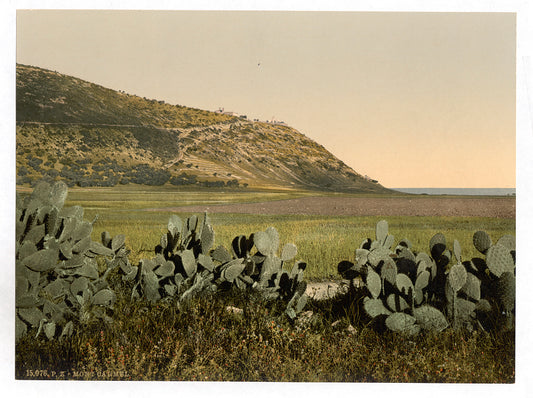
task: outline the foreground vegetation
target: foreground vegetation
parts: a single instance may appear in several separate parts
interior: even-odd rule
[[[377,381],[512,382],[514,378],[514,328],[491,328],[489,333],[481,329],[466,334],[460,329],[447,329],[437,335],[430,330],[408,338],[384,330],[368,316],[361,292],[353,290],[325,301],[307,301],[306,311],[297,318],[282,294],[287,287],[288,298],[301,296],[301,272],[286,274],[269,289],[226,289],[242,271],[252,284],[256,274],[251,270],[259,266],[259,288],[263,282],[262,275],[279,261],[279,266],[294,257],[296,246],[273,240],[272,230],[261,231],[248,243],[240,239],[233,246],[233,257],[208,251],[213,243],[212,229],[206,220],[197,235],[201,241],[193,236],[198,221],[191,217],[183,224],[174,216],[168,221],[168,232],[153,240],[167,261],[154,271],[162,278],[152,274],[151,260],[142,260],[137,268],[127,262],[124,235],[102,234],[102,244],[91,240],[92,225],[83,220],[79,208],[61,209],[67,192],[59,184],[50,191],[44,186],[34,195],[34,199],[17,208],[17,327],[16,374],[18,378],[173,380],[356,381]],[[189,290],[182,295],[182,282],[202,289],[206,286],[220,287],[214,293],[194,294],[193,299],[183,300]],[[183,231],[184,248],[174,248],[174,231]],[[140,295],[132,295],[131,282],[141,286]],[[296,312],[303,310],[306,301],[298,300]],[[277,247],[283,247],[280,260],[276,258]],[[251,243],[259,250],[251,258]],[[220,264],[206,262],[207,254]],[[159,292],[168,294],[163,300],[156,291],[160,285]],[[170,275],[177,285],[168,285]],[[266,302],[264,293],[275,298]],[[94,258],[102,255],[97,264]]]
[[[512,332],[487,333],[483,332],[466,333],[450,330],[437,334],[424,334],[411,339],[390,332],[380,333],[367,326],[355,311],[350,313],[335,310],[346,308],[347,302],[340,299],[321,302],[309,301],[308,307],[314,314],[309,323],[300,326],[280,321],[275,308],[266,308],[261,300],[251,295],[196,299],[185,311],[177,311],[175,306],[167,304],[149,305],[120,299],[116,305],[113,324],[107,325],[96,323],[83,327],[68,340],[37,341],[29,335],[21,339],[16,346],[16,377],[24,379],[133,380],[250,381],[276,381],[427,382],[476,383],[513,383],[515,377],[514,336]],[[241,315],[228,310],[228,305],[244,309]],[[355,329],[345,327],[350,323],[358,325]],[[331,326],[338,319],[340,324]]]

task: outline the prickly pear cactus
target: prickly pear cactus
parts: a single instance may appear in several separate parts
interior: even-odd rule
[[[504,272],[514,272],[514,261],[511,253],[508,247],[498,244],[492,246],[487,250],[486,255],[486,263],[488,268],[492,274],[499,278]]]
[[[422,329],[428,330],[436,332],[440,332],[448,327],[448,323],[445,317],[442,312],[435,308],[429,305],[423,305],[413,310],[413,315]]]
[[[505,316],[504,322],[508,325],[512,325],[514,320],[515,258],[515,246],[514,237],[508,235],[501,237],[494,246],[487,233],[479,231],[474,234],[474,244],[479,252],[486,254],[486,260],[477,257],[467,261],[463,259],[461,247],[456,239],[453,243],[453,252],[446,248],[446,237],[440,233],[435,234],[429,241],[430,256],[425,253],[416,253],[412,251],[412,244],[405,238],[396,246],[393,254],[388,248],[388,224],[381,220],[376,227],[376,242],[367,237],[355,252],[355,262],[341,261],[338,265],[338,270],[342,277],[348,279],[361,278],[364,287],[361,291],[364,296],[363,309],[368,316],[377,320],[386,317],[386,325],[389,329],[403,333],[416,334],[418,330],[441,331],[451,325],[457,329],[472,330],[491,326],[484,322],[488,319],[499,319],[502,312]],[[450,266],[452,258],[456,261]]]
[[[490,236],[484,231],[478,231],[474,233],[473,240],[474,247],[482,254],[486,254],[487,250],[492,246],[492,242]]]
[[[420,326],[416,323],[417,319],[411,315],[401,312],[395,312],[388,316],[385,321],[386,326],[391,330],[397,332],[411,336],[417,335],[420,331]]]
[[[467,280],[467,272],[465,268],[462,264],[456,264],[451,267],[448,275],[448,279],[451,287],[456,293],[463,287]]]
[[[389,315],[393,312],[386,307],[381,299],[376,299],[365,297],[363,302],[363,306],[366,313],[372,318],[376,318],[383,315]]]
[[[163,299],[177,298],[178,302],[190,299],[202,291],[213,291],[217,289],[214,280],[215,265],[209,255],[209,253],[214,242],[214,232],[206,212],[201,223],[195,214],[184,221],[176,215],[171,215],[167,224],[167,233],[161,236],[159,244],[155,248],[155,257],[151,259],[142,259],[138,266],[133,266],[125,259],[121,264],[121,270],[123,274],[123,280],[133,283],[132,295],[133,299],[144,297],[149,301],[154,302]]]
[[[196,216],[192,216],[183,222],[177,215],[170,216],[166,231],[155,248],[156,257],[141,260],[138,266],[133,266],[126,260],[120,264],[124,279],[133,283],[132,298],[144,298],[152,302],[160,300],[176,300],[179,306],[184,302],[202,293],[235,288],[240,289],[257,289],[268,299],[281,299],[288,303],[286,314],[292,318],[301,311],[307,300],[305,293],[306,284],[302,277],[307,263],[296,262],[289,273],[282,265],[294,259],[297,253],[296,245],[288,243],[281,248],[281,257],[277,257],[279,246],[279,234],[273,226],[248,236],[240,235],[233,239],[230,252],[221,246],[211,250],[214,240],[214,232],[206,213],[201,224]]]
[[[33,329],[37,336],[43,335],[49,338],[70,336],[76,325],[94,320],[112,321],[109,315],[117,296],[107,283],[109,268],[102,272],[96,261],[96,256],[104,256],[111,262],[116,256],[112,250],[99,243],[91,240],[93,224],[83,220],[83,209],[77,206],[68,208],[63,207],[68,193],[66,184],[58,182],[51,186],[45,182],[40,182],[31,194],[23,199],[17,198],[16,221],[16,338],[18,339]]]
[[[379,221],[376,227],[376,241],[366,239],[356,251],[356,263],[345,261],[338,263],[338,269],[342,276],[349,279],[361,276],[367,295],[363,301],[363,307],[367,315],[375,319],[386,317],[385,324],[389,329],[411,335],[416,334],[422,329],[432,330],[444,328],[448,325],[442,312],[436,308],[428,305],[432,284],[437,273],[435,262],[426,253],[413,253],[412,244],[408,239],[402,239],[392,253],[393,238],[388,232],[388,224],[384,221]],[[418,320],[414,315],[419,308],[423,308]],[[439,244],[438,236],[432,244]],[[445,251],[445,246],[440,254]]]
[[[261,292],[266,299],[281,299],[288,303],[286,313],[290,318],[294,318],[302,309],[307,301],[307,297],[305,293],[306,283],[303,279],[303,273],[306,267],[306,263],[299,261],[294,263],[290,272],[284,269],[284,265],[293,260],[297,253],[297,247],[291,243],[285,244],[281,249],[280,257],[277,256],[280,244],[279,234],[275,228],[270,227],[263,231],[257,231],[248,238],[243,235],[236,237],[232,242],[233,257],[228,261],[225,251],[217,248],[218,253],[213,252],[212,256],[222,258],[220,267],[222,271],[232,263],[241,264],[239,271],[231,281],[237,288],[244,289],[252,288]],[[255,246],[256,251],[252,252]]]
[[[502,309],[502,313],[505,318],[505,327],[510,330],[513,326],[514,317],[516,280],[514,274],[514,273],[508,271],[503,273],[497,282],[497,288],[496,292],[498,301]]]

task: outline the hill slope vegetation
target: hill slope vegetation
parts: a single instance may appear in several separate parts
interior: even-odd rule
[[[106,88],[83,80],[40,68],[18,64],[16,102],[17,116],[17,185],[32,184],[44,177],[51,180],[65,180],[69,185],[90,186],[112,186],[118,184],[176,185],[272,188],[287,188],[355,192],[383,192],[388,191],[376,182],[364,178],[318,144],[291,127],[263,122],[252,122],[245,119],[145,98]]]

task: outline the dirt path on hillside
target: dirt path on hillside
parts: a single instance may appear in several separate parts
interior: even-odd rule
[[[444,216],[516,218],[516,201],[514,197],[446,197],[414,196],[412,197],[370,198],[330,197],[309,197],[294,199],[254,203],[217,205],[188,206],[151,209],[145,209],[151,211],[196,212],[223,213],[264,214],[328,215],[333,216],[342,215],[365,216]]]

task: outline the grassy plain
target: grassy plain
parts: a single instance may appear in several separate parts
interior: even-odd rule
[[[215,245],[223,245],[229,249],[233,238],[241,234],[246,235],[274,226],[280,234],[281,244],[292,242],[298,247],[298,259],[307,262],[306,277],[312,280],[338,278],[336,266],[342,260],[354,260],[354,251],[366,237],[375,238],[375,224],[385,218],[389,224],[389,233],[395,236],[397,244],[404,237],[411,241],[415,251],[429,252],[429,240],[437,232],[443,233],[451,246],[455,238],[461,243],[463,257],[468,259],[479,255],[472,243],[472,236],[476,230],[485,230],[494,242],[504,234],[515,234],[515,220],[478,217],[417,217],[397,216],[392,217],[364,216],[269,215],[261,214],[208,214],[216,234]],[[81,205],[85,210],[85,219],[90,220],[99,215],[93,231],[93,240],[98,240],[102,231],[107,230],[111,235],[125,234],[128,247],[132,250],[131,261],[153,256],[153,249],[166,229],[170,211],[149,211],[145,209],[179,206],[242,203],[296,198],[318,194],[304,191],[200,191],[184,190],[180,191],[164,188],[140,188],[132,186],[107,189],[70,190],[67,205]],[[184,219],[193,213],[176,213]]]

